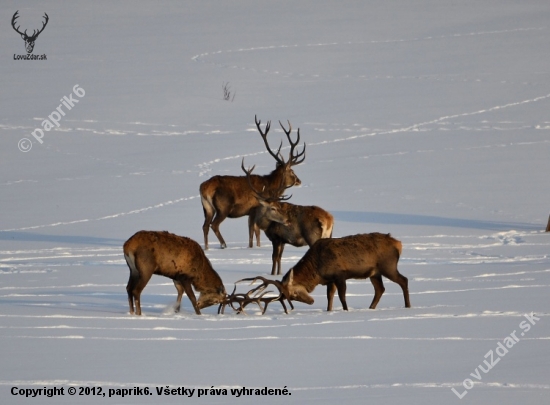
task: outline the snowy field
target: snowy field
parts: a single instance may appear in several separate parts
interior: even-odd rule
[[[99,2],[4,2],[0,12],[1,70],[0,159],[0,404],[254,404],[260,403],[331,404],[403,404],[544,404],[550,393],[550,299],[550,235],[544,232],[550,211],[548,196],[550,165],[550,3],[543,1],[303,1]],[[275,148],[284,135],[277,122],[289,120],[307,145],[306,161],[294,168],[303,186],[291,189],[293,204],[318,205],[335,215],[334,237],[371,232],[390,233],[404,244],[399,270],[408,278],[412,308],[405,309],[400,287],[385,279],[386,292],[375,310],[368,309],[374,290],[368,279],[348,282],[348,313],[336,298],[334,311],[327,313],[324,286],[314,290],[314,305],[298,303],[288,316],[274,303],[263,316],[251,308],[247,315],[219,314],[214,306],[197,316],[186,296],[180,313],[173,313],[176,291],[170,279],[154,276],[142,294],[143,317],[130,316],[125,289],[129,274],[122,252],[122,243],[139,230],[166,230],[202,242],[203,214],[198,192],[199,184],[215,174],[241,175],[241,158],[260,175],[275,168],[254,125],[254,115],[274,122],[269,138]],[[272,246],[263,234],[261,248],[248,249],[247,218],[225,220],[220,227],[229,247],[223,251],[211,232],[208,256],[229,291],[239,278],[270,274]],[[39,29],[45,11],[50,20],[35,42],[34,55],[47,54],[47,60],[14,60],[14,55],[26,54],[25,44],[9,23],[18,9],[20,29]],[[42,138],[31,135],[70,96],[77,101]],[[284,273],[308,251],[287,245],[283,258]],[[244,389],[278,389],[292,395],[241,395]],[[63,396],[48,398],[43,389],[63,388]],[[232,100],[223,100],[223,83],[229,83]],[[158,395],[157,389],[168,388],[183,395]]]

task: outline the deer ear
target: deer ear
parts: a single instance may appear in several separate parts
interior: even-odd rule
[[[289,285],[292,284],[293,280],[293,269],[291,269],[289,273],[289,277],[288,281],[289,279],[288,283]]]
[[[21,37],[24,41],[25,39],[25,35],[23,34],[21,34]]]

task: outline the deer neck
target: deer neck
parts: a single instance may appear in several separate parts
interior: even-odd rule
[[[293,277],[293,283],[302,285],[306,289],[308,293],[312,292],[318,284],[322,284],[323,279],[316,270],[317,267],[313,260],[308,257],[303,257],[297,264],[294,268]]]
[[[260,205],[260,206],[256,208],[255,224],[262,230],[265,231],[269,226],[271,222],[266,216],[266,208],[265,208]]]
[[[284,181],[285,173],[285,168],[283,165],[279,165],[278,167],[269,174],[264,176],[265,182],[265,191],[275,191],[279,189],[281,185]]]
[[[224,285],[219,275],[213,268],[208,258],[205,258],[205,262],[203,267],[203,271],[199,272],[199,276],[194,279],[193,285],[196,290],[201,293],[205,293],[212,292],[218,289],[219,286]]]

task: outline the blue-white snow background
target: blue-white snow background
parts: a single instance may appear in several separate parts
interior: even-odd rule
[[[0,72],[0,403],[297,403],[369,402],[423,404],[460,403],[544,404],[550,391],[549,321],[550,235],[543,233],[550,209],[548,187],[550,140],[550,3],[542,1],[385,1],[330,2],[306,1],[96,2],[3,2],[0,12]],[[274,304],[265,316],[217,315],[214,306],[196,317],[186,296],[179,315],[170,311],[177,292],[170,280],[155,275],[142,295],[144,317],[129,316],[125,287],[129,273],[120,249],[124,241],[140,229],[166,230],[202,241],[203,212],[198,197],[198,184],[215,174],[240,175],[240,159],[265,174],[275,167],[254,126],[254,114],[264,121],[274,120],[270,138],[274,147],[283,138],[276,120],[290,120],[307,144],[307,160],[295,169],[304,184],[292,190],[294,204],[317,204],[335,215],[334,237],[373,231],[390,232],[405,244],[399,270],[408,277],[413,309],[404,309],[400,287],[386,280],[386,292],[375,311],[367,309],[374,289],[367,280],[348,282],[348,311],[326,312],[325,288],[316,288],[314,306],[299,303],[289,316]],[[288,387],[291,397],[136,397],[128,398],[68,397],[27,399],[10,395],[11,387],[36,388],[71,385],[122,388],[167,386],[193,388]],[[222,251],[212,233],[209,257],[229,289],[237,279],[269,273],[272,249],[264,235],[262,248],[247,249],[246,218],[225,221],[220,228],[230,247]],[[472,375],[489,351],[518,327],[531,311],[541,320],[478,382]],[[12,54],[25,54],[24,43],[9,23],[17,9],[22,27],[39,28],[45,11],[51,20],[36,41],[34,54],[47,54],[47,61],[15,61]],[[39,144],[30,134],[78,84],[86,95]],[[286,246],[283,267],[285,272],[307,249]],[[461,401],[450,389],[462,393],[465,378],[477,382]],[[233,103],[222,99],[225,81],[236,94]],[[34,141],[29,153],[17,150],[21,137]]]

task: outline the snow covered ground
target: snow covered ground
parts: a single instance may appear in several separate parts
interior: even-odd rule
[[[548,174],[550,170],[550,72],[549,68],[550,4],[542,1],[305,1],[297,2],[246,1],[156,2],[5,2],[0,12],[1,70],[0,159],[0,398],[1,404],[75,403],[98,404],[163,403],[345,403],[424,404],[460,403],[545,404],[549,393],[549,339],[550,235],[543,232],[548,218]],[[294,168],[303,185],[291,190],[294,204],[317,204],[335,216],[334,237],[367,232],[389,232],[404,243],[399,269],[409,280],[412,308],[404,309],[400,287],[385,279],[386,291],[376,310],[368,310],[374,289],[366,279],[348,282],[348,313],[335,300],[336,310],[327,314],[324,287],[315,289],[313,306],[298,303],[288,316],[275,304],[262,316],[252,309],[248,315],[217,315],[215,306],[196,316],[186,296],[180,314],[173,311],[176,291],[170,279],[154,276],[142,294],[143,317],[129,316],[125,287],[128,275],[121,244],[139,229],[167,230],[202,242],[202,210],[198,194],[199,184],[215,174],[240,175],[241,158],[259,174],[275,168],[254,126],[254,115],[274,123],[269,138],[275,147],[283,135],[276,120],[290,120],[307,145],[306,162]],[[272,248],[264,235],[262,248],[247,249],[246,218],[226,220],[220,228],[230,248],[221,250],[212,232],[208,256],[229,290],[239,278],[269,274]],[[36,40],[34,54],[48,56],[42,61],[14,60],[13,55],[25,54],[24,42],[8,23],[17,9],[21,27],[38,28],[46,11],[50,22]],[[77,102],[39,142],[32,134],[70,94]],[[308,249],[286,246],[282,270],[286,272]],[[26,398],[25,389],[63,388],[64,396]],[[291,396],[243,394],[242,388],[288,390]],[[234,101],[223,101],[222,84],[229,83]],[[183,395],[158,395],[157,388],[169,386]]]

